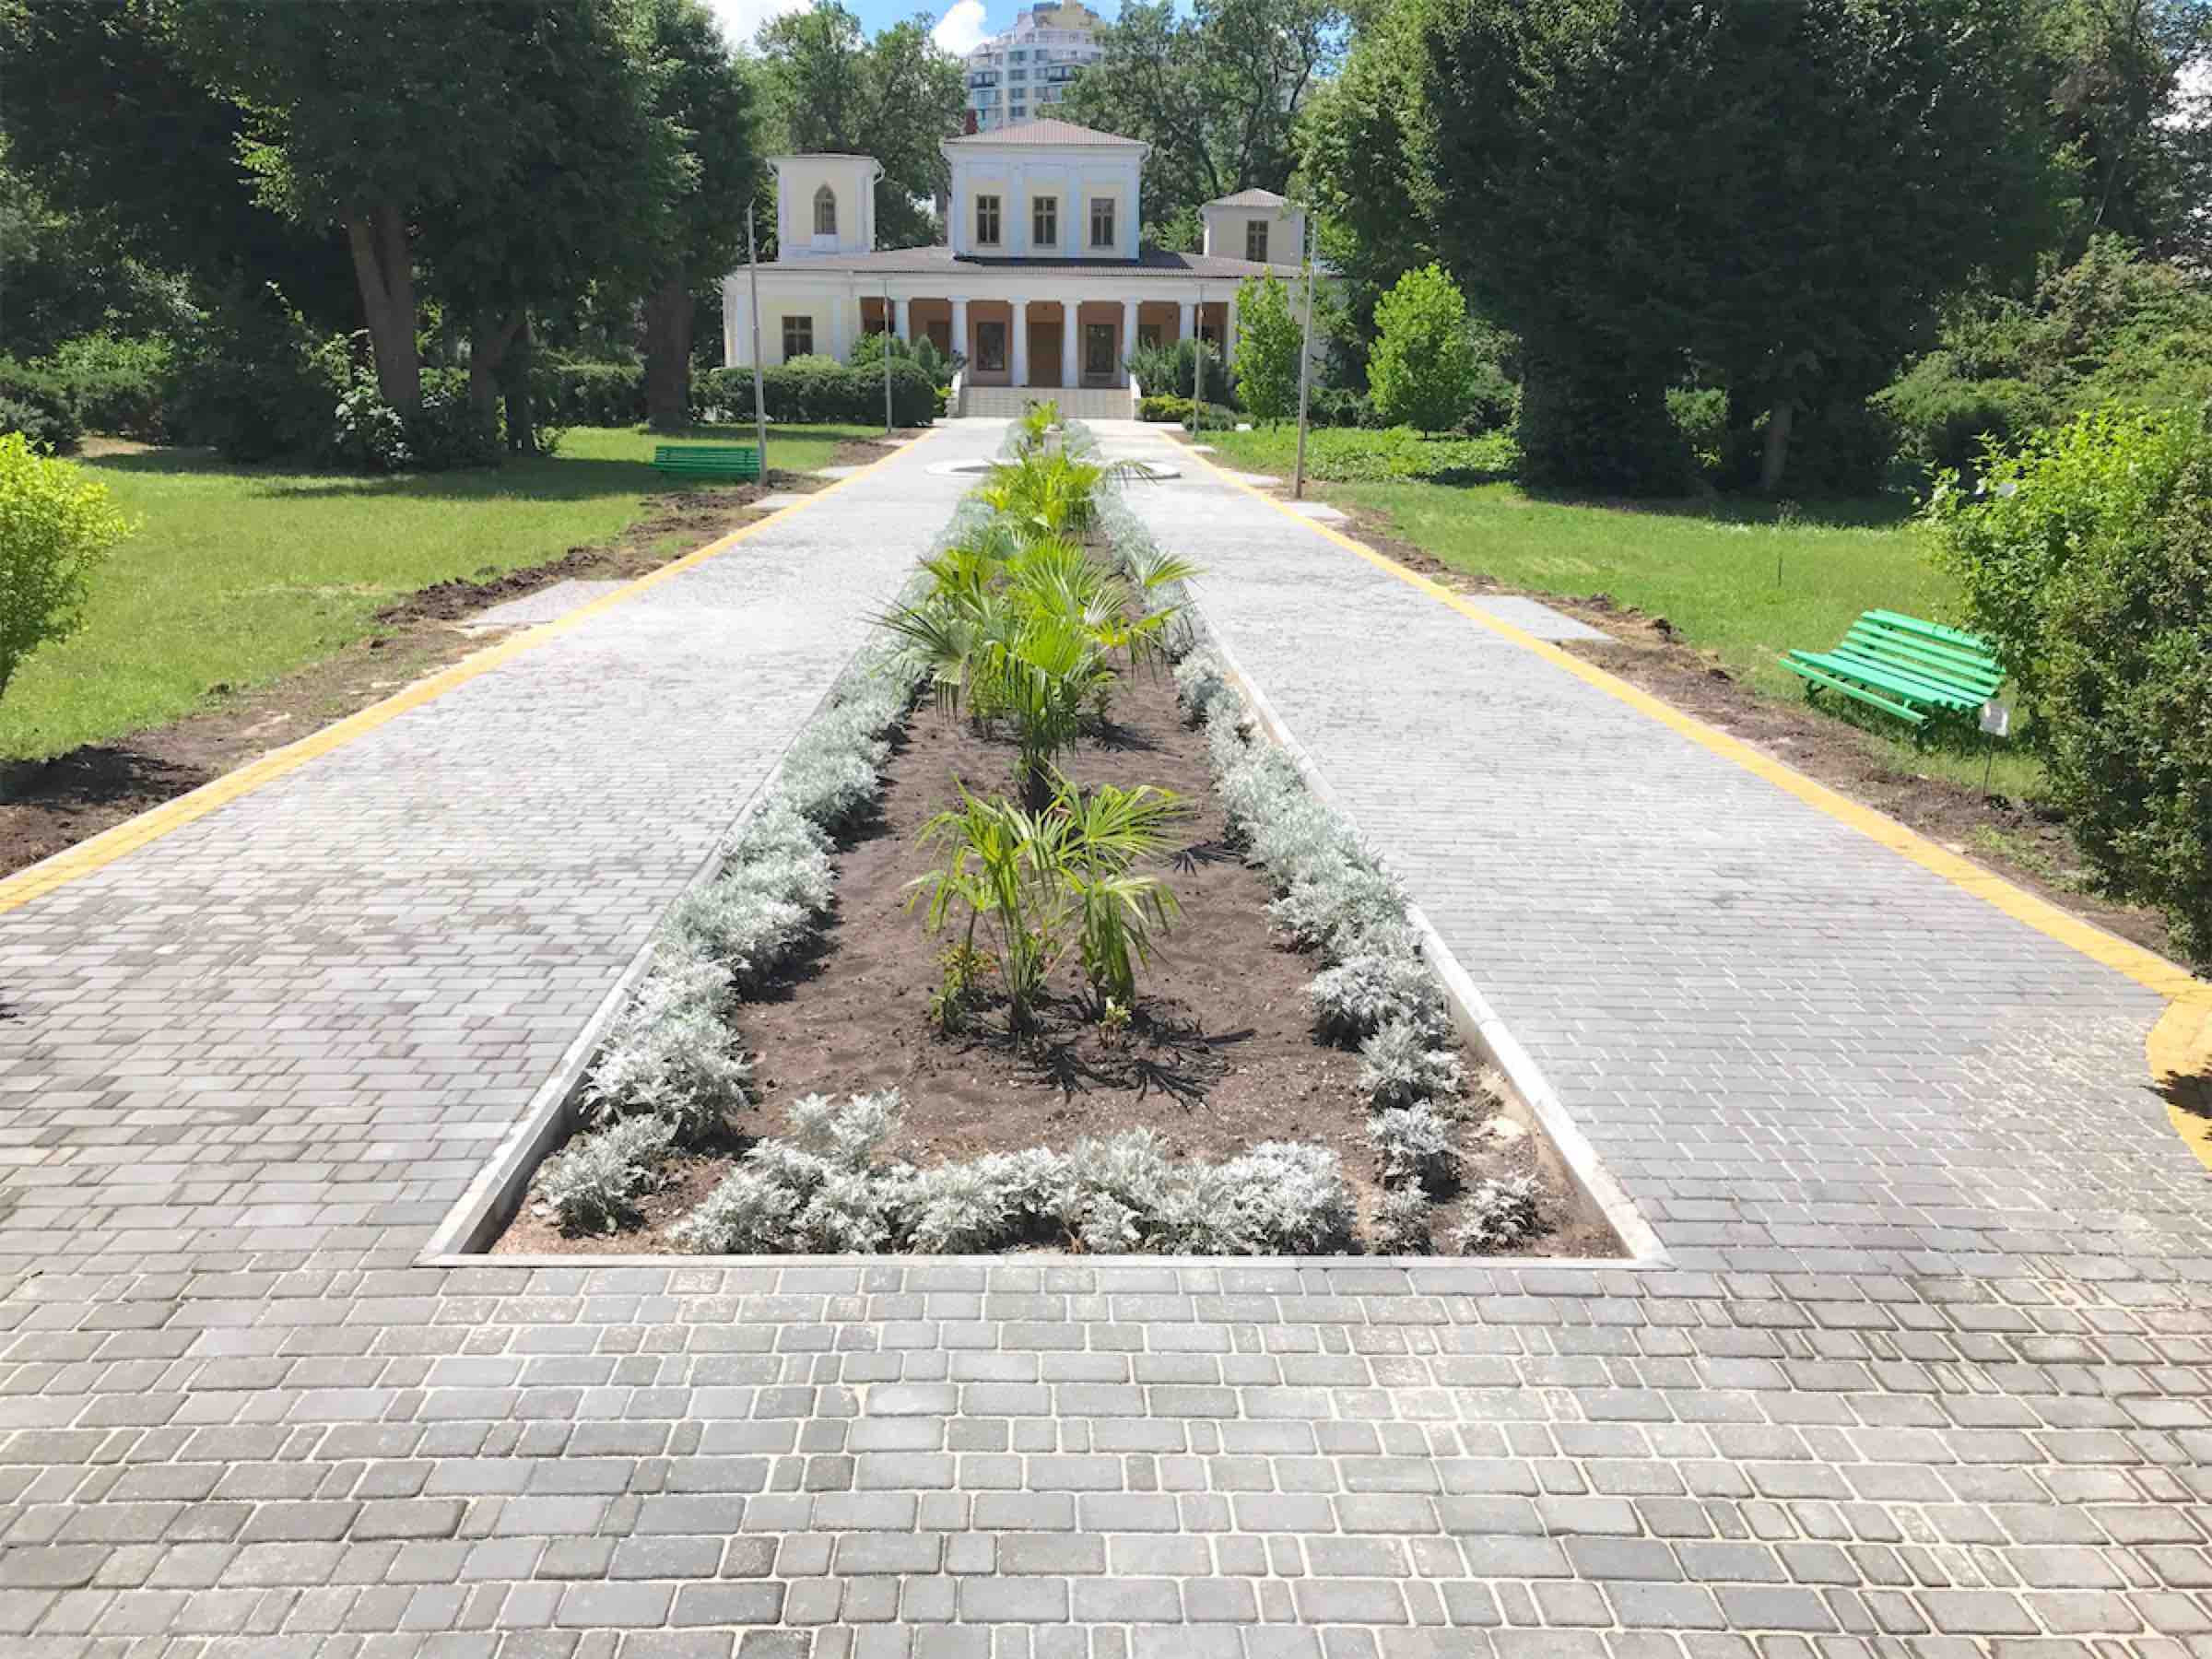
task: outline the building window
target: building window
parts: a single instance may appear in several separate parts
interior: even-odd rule
[[[1247,221],[1245,259],[1253,263],[1267,263],[1268,252],[1270,225],[1265,219],[1254,219]]]
[[[1115,242],[1115,202],[1112,197],[1091,199],[1090,206],[1090,244],[1094,247],[1112,247]]]
[[[837,232],[837,213],[835,194],[830,187],[824,183],[816,193],[813,199],[814,234],[820,236],[835,236]]]
[[[1007,324],[997,320],[978,320],[974,325],[976,367],[980,371],[999,372],[1005,371]]]
[[[1149,349],[1161,347],[1161,324],[1156,323],[1147,324],[1140,322],[1137,331],[1137,344],[1140,348]]]
[[[1001,239],[1000,198],[995,194],[978,194],[975,203],[976,241],[982,245],[997,245]]]
[[[1043,196],[1033,199],[1032,215],[1032,235],[1034,244],[1041,247],[1057,246],[1057,197]]]
[[[782,320],[782,359],[787,362],[796,358],[811,355],[813,351],[813,330],[811,315],[786,315]]]

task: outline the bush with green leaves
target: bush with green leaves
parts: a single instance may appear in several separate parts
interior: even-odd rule
[[[20,432],[32,445],[54,454],[70,454],[78,448],[83,428],[68,386],[62,377],[45,367],[0,357],[0,433]]]
[[[831,359],[812,357],[762,368],[761,377],[768,420],[787,424],[813,424],[828,422],[880,423],[885,418],[885,378],[879,359],[874,367],[849,368]],[[753,371],[748,367],[718,370],[695,377],[695,414],[733,423],[753,419]],[[918,362],[900,359],[891,364],[891,419],[898,427],[924,427],[931,423],[937,406],[936,389],[928,371]]]
[[[1463,420],[1474,393],[1477,364],[1468,317],[1462,291],[1440,265],[1433,264],[1407,272],[1375,305],[1376,337],[1369,360],[1370,394],[1378,415],[1387,423],[1431,432],[1450,429]]]
[[[112,509],[107,488],[74,464],[35,453],[24,433],[0,433],[0,695],[22,662],[40,646],[63,641],[80,628],[93,574],[135,526]]]
[[[761,1141],[669,1236],[680,1248],[708,1253],[982,1252],[1028,1243],[1108,1253],[1241,1255],[1338,1253],[1350,1246],[1356,1213],[1354,1196],[1334,1153],[1320,1146],[1267,1142],[1227,1161],[1172,1158],[1158,1136],[1146,1129],[1079,1141],[1064,1154],[1039,1147],[923,1169],[881,1155],[898,1133],[900,1101],[891,1093],[852,1097],[841,1105],[814,1096],[794,1107],[791,1137]]]
[[[1500,1253],[1524,1242],[1539,1230],[1541,1187],[1534,1175],[1524,1174],[1483,1181],[1465,1194],[1459,1207],[1459,1223],[1453,1235],[1453,1245],[1459,1253]]]
[[[66,388],[76,414],[86,429],[151,442],[162,442],[168,434],[164,410],[173,394],[177,364],[174,347],[165,335],[125,336],[103,330],[59,341],[41,361]]]
[[[538,1202],[554,1215],[568,1233],[611,1232],[636,1218],[636,1198],[660,1184],[664,1163],[677,1137],[677,1125],[667,1117],[648,1113],[618,1119],[607,1127],[575,1137],[562,1153],[548,1161],[535,1185]]]
[[[1186,338],[1167,346],[1141,347],[1130,353],[1124,364],[1131,377],[1145,393],[1147,401],[1154,396],[1182,399],[1184,415],[1198,381],[1202,356],[1199,342]],[[1204,348],[1205,401],[1233,416],[1238,400],[1230,365],[1210,341]]]
[[[620,427],[639,424],[647,418],[644,370],[639,363],[572,359],[548,353],[533,353],[529,371],[532,398],[540,418],[562,425]]]
[[[1244,279],[1238,292],[1239,326],[1235,355],[1235,372],[1244,406],[1256,422],[1274,423],[1296,418],[1304,333],[1292,306],[1293,292],[1277,276],[1270,276]]]

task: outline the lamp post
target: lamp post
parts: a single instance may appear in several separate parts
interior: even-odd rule
[[[892,385],[891,358],[897,338],[887,276],[883,283],[884,325],[885,330],[884,371],[885,428],[887,436],[893,430]]]
[[[1314,281],[1312,218],[1310,210],[1307,218],[1304,257],[1305,296],[1299,393],[1297,443],[1293,482],[1293,499],[1302,499],[1307,441],[1309,397],[1312,363],[1312,336]]]
[[[768,481],[768,454],[759,316],[760,311],[758,284],[753,205],[748,204],[747,234],[748,280],[750,292],[753,381],[760,483],[765,487]]]

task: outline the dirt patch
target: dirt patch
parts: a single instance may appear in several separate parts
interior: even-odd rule
[[[865,465],[882,459],[888,454],[923,435],[924,429],[899,429],[879,437],[842,440],[832,451],[829,465]],[[818,488],[822,480],[815,479]]]
[[[433,584],[377,613],[377,631],[264,686],[243,690],[218,687],[204,710],[109,744],[88,746],[43,762],[0,763],[0,876],[28,866],[391,695],[413,681],[484,647],[486,630],[464,631],[453,625],[491,606],[570,579],[629,580],[706,545],[737,526],[764,488],[751,487],[677,492],[648,498],[650,511],[614,542],[572,548],[557,559],[480,581],[455,580]],[[812,477],[774,474],[773,488],[814,490],[824,482]]]
[[[1265,1140],[1319,1141],[1338,1152],[1370,1214],[1381,1192],[1356,1081],[1359,1055],[1315,1041],[1304,988],[1316,964],[1284,947],[1267,919],[1268,885],[1226,845],[1226,822],[1209,782],[1202,735],[1183,725],[1171,682],[1143,674],[1124,678],[1112,701],[1112,729],[1066,759],[1065,771],[1083,784],[1150,782],[1180,793],[1194,807],[1167,873],[1182,916],[1141,985],[1130,1030],[1111,1042],[1092,1020],[1073,963],[1056,974],[1039,1037],[1018,1044],[1005,1034],[1004,1007],[989,1007],[967,1034],[941,1035],[927,1015],[944,939],[929,934],[908,885],[929,867],[915,837],[928,817],[957,803],[956,778],[975,793],[1006,790],[1014,774],[1012,744],[926,711],[916,715],[889,766],[878,818],[840,851],[837,906],[818,951],[742,1013],[737,1024],[754,1052],[763,1103],[741,1126],[751,1133],[780,1133],[788,1102],[809,1092],[841,1095],[896,1087],[906,1100],[903,1135],[889,1151],[925,1165],[1146,1126],[1159,1133],[1177,1153],[1228,1157]],[[662,1249],[657,1231],[690,1207],[735,1154],[685,1159],[675,1185],[647,1201],[644,1228],[606,1238],[568,1239],[526,1207],[493,1249],[499,1253],[632,1252]],[[1548,1230],[1516,1254],[1618,1253],[1604,1229],[1579,1225],[1556,1192],[1544,1204]],[[1470,1128],[1463,1134],[1469,1182],[1537,1169],[1533,1143],[1492,1141]],[[1455,1206],[1439,1206],[1437,1237],[1449,1232]]]
[[[2063,820],[2035,805],[1899,767],[1892,752],[1856,727],[1803,702],[1778,699],[1735,678],[1715,657],[1683,641],[1667,621],[1600,595],[1578,599],[1520,588],[1449,565],[1395,534],[1385,515],[1309,486],[1308,497],[1327,500],[1350,516],[1349,531],[1375,549],[1459,593],[1528,596],[1608,634],[1608,641],[1571,641],[1563,647],[1849,796],[1892,817],[1955,853],[1973,859],[2075,914],[2161,955],[2173,956],[2168,927],[2156,911],[2105,900],[2090,889]]]

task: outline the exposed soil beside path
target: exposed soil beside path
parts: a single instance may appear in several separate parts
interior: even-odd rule
[[[1602,630],[1610,641],[1569,641],[1563,647],[1858,801],[1875,807],[1955,853],[1973,859],[2069,912],[2161,955],[2174,956],[2165,921],[2155,910],[2114,903],[2083,888],[2086,875],[2063,822],[2028,803],[1898,767],[1892,754],[1850,724],[1804,704],[1767,696],[1734,677],[1714,656],[1683,642],[1666,621],[1601,595],[1578,599],[1513,586],[1451,566],[1394,533],[1385,516],[1309,484],[1308,498],[1326,500],[1351,517],[1348,531],[1375,549],[1459,593],[1527,596]]]
[[[764,1103],[739,1126],[749,1133],[781,1133],[784,1108],[797,1097],[899,1088],[905,1101],[904,1134],[889,1151],[925,1165],[1141,1127],[1158,1130],[1178,1153],[1228,1157],[1265,1140],[1316,1141],[1335,1149],[1371,1211],[1380,1191],[1356,1082],[1359,1055],[1314,1041],[1305,987],[1316,964],[1284,947],[1267,919],[1267,882],[1225,846],[1226,824],[1209,782],[1203,735],[1183,724],[1171,681],[1144,674],[1124,678],[1112,701],[1113,729],[1065,759],[1064,770],[1079,783],[1155,784],[1179,793],[1195,809],[1177,836],[1184,851],[1164,872],[1182,911],[1155,965],[1142,972],[1134,1024],[1117,1043],[1099,1032],[1072,961],[1055,975],[1040,1038],[1018,1045],[1005,1036],[1004,1005],[987,1007],[965,1035],[943,1036],[927,1017],[945,938],[929,934],[908,885],[929,867],[915,837],[929,816],[957,804],[956,777],[976,794],[1010,789],[1014,746],[927,710],[918,712],[889,768],[879,817],[840,851],[837,908],[818,951],[740,1015]],[[683,1159],[674,1183],[643,1205],[644,1228],[604,1238],[569,1239],[526,1206],[494,1249],[498,1253],[645,1252],[665,1248],[658,1231],[688,1210],[734,1161],[733,1153]],[[1546,1202],[1551,1230],[1515,1253],[1613,1253],[1618,1247],[1602,1230],[1572,1224],[1556,1196]],[[1469,1127],[1463,1135],[1469,1182],[1535,1168],[1530,1142],[1491,1142]],[[1441,1206],[1437,1236],[1449,1232],[1453,1206]]]
[[[719,538],[743,523],[752,503],[770,489],[811,492],[825,486],[818,477],[775,472],[770,484],[668,493],[648,499],[653,509],[611,543],[573,547],[559,559],[482,581],[455,580],[431,584],[378,613],[378,631],[266,685],[243,691],[218,688],[209,708],[108,744],[88,746],[41,763],[0,764],[0,876],[20,869],[316,731],[485,646],[489,630],[465,631],[455,625],[485,608],[571,579],[629,581]]]

